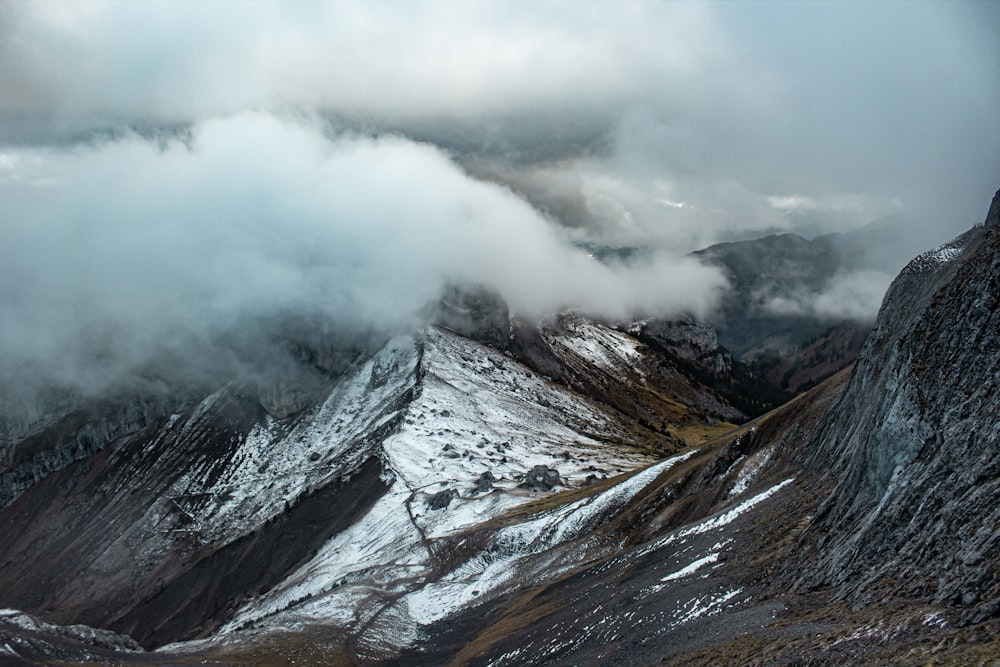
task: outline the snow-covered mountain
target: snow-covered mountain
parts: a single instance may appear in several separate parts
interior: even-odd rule
[[[543,578],[552,567],[544,563],[519,564],[523,559],[591,528],[642,487],[622,478],[684,448],[725,431],[746,415],[708,387],[667,366],[669,360],[631,334],[578,316],[562,317],[559,326],[531,329],[551,352],[546,369],[604,391],[587,397],[498,349],[510,343],[525,351],[526,324],[512,340],[505,307],[498,336],[466,325],[491,321],[482,311],[457,317],[488,297],[476,291],[446,297],[438,321],[494,343],[488,345],[438,325],[396,336],[337,375],[311,407],[289,412],[280,391],[234,380],[200,399],[111,402],[38,420],[43,427],[9,444],[4,517],[8,536],[2,551],[3,605],[44,617],[40,623],[83,624],[124,632],[148,647],[211,635],[228,646],[277,632],[320,625],[345,635],[378,636],[385,650],[406,648],[427,624],[465,606],[504,592],[527,575]],[[579,507],[539,521],[511,517],[563,491],[580,494]],[[459,550],[456,535],[496,524],[490,547]],[[687,391],[667,397],[668,384]],[[574,514],[573,528],[556,517]],[[603,499],[585,493],[604,488]]]
[[[159,664],[676,664],[989,663],[1000,656],[997,540],[1000,349],[1000,192],[984,225],[910,262],[894,283],[856,365],[761,417],[733,398],[755,386],[707,330],[690,321],[631,323],[618,327],[571,314],[533,325],[515,320],[483,291],[447,294],[432,325],[359,351],[318,387],[291,398],[236,380],[196,398],[122,403],[39,417],[7,431],[5,533],[0,555],[0,664],[68,662]]]

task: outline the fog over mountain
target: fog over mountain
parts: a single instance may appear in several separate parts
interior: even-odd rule
[[[151,3],[41,1],[0,4],[0,372],[87,388],[127,370],[204,347],[219,364],[218,338],[276,314],[293,312],[365,328],[391,329],[410,320],[450,282],[483,283],[497,288],[515,311],[534,314],[570,307],[618,318],[637,313],[708,313],[726,282],[720,271],[682,257],[713,242],[768,232],[818,233],[847,230],[890,213],[903,213],[908,235],[928,247],[975,223],[1000,167],[1000,140],[994,130],[1000,92],[1000,52],[991,32],[999,13],[990,3],[553,3]],[[872,314],[893,266],[874,288],[869,274],[846,274],[811,308],[838,316]],[[574,249],[572,242],[648,248],[638,263],[605,265]],[[806,307],[776,300],[774,309]]]

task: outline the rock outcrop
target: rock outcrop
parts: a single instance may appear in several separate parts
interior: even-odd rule
[[[833,586],[856,606],[870,604],[886,596],[915,597],[968,607],[967,618],[995,614],[1000,606],[1000,582],[996,556],[1000,547],[1000,447],[1000,230],[986,225],[968,232],[953,242],[919,256],[906,267],[887,293],[877,323],[859,358],[847,389],[814,440],[813,466],[839,472],[838,482],[808,533],[816,540],[805,553],[812,562],[799,582],[803,586]]]
[[[436,324],[466,337],[485,343],[502,350],[506,349],[511,331],[510,318],[507,304],[498,293],[485,287],[463,288],[453,285],[446,289],[437,307],[435,318]]]
[[[557,470],[550,469],[547,465],[534,465],[527,475],[522,485],[526,488],[533,491],[546,491],[550,490],[561,483],[560,475]]]

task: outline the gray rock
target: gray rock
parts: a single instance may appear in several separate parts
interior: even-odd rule
[[[1000,190],[997,190],[992,201],[983,225],[987,228],[1000,228]]]
[[[446,289],[437,308],[434,319],[437,324],[459,334],[501,349],[506,349],[510,338],[511,330],[508,306],[498,293],[485,287],[465,288],[451,286]]]
[[[533,491],[547,491],[560,484],[561,480],[558,471],[551,469],[547,466],[543,465],[535,465],[526,476],[522,486]]]
[[[493,489],[493,484],[496,480],[491,471],[486,471],[481,474],[477,480],[475,489],[477,492],[484,493]]]
[[[428,505],[431,510],[437,510],[446,509],[450,504],[452,500],[456,499],[459,495],[457,490],[448,488],[433,495],[428,502]]]
[[[851,381],[815,436],[811,466],[837,475],[838,483],[822,507],[812,532],[828,535],[813,551],[802,554],[810,572],[799,581],[836,587],[852,603],[863,600],[885,582],[906,571],[906,584],[933,602],[972,606],[980,599],[974,591],[990,592],[995,584],[993,571],[1000,535],[994,529],[1000,497],[1000,337],[1000,237],[991,230],[973,229],[954,241],[964,252],[948,261],[919,256],[905,268],[888,291],[874,329],[858,359]],[[991,216],[1000,205],[1000,200],[993,198]]]

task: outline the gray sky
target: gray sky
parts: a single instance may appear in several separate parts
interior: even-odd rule
[[[569,305],[620,316],[627,312],[706,311],[723,285],[719,274],[680,257],[690,250],[750,232],[841,230],[901,211],[914,238],[939,243],[981,219],[1000,178],[1000,48],[994,34],[1000,14],[992,2],[505,2],[68,2],[7,0],[0,5],[0,298],[4,331],[0,360],[5,367],[65,356],[72,368],[83,340],[110,340],[122,367],[140,364],[166,340],[203,339],[252,315],[299,308],[376,324],[398,325],[450,280],[496,285],[518,310],[537,313]],[[573,240],[653,248],[640,266],[604,267],[568,247]]]

